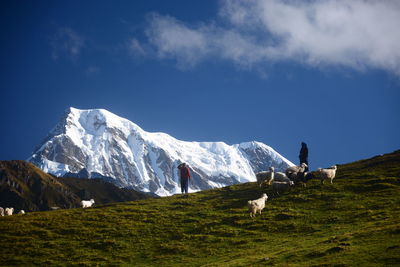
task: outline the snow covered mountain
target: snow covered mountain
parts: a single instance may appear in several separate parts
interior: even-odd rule
[[[63,176],[67,173],[80,173],[87,177],[106,177],[120,187],[129,187],[142,191],[155,193],[162,196],[169,195],[179,192],[179,177],[177,167],[182,161],[189,164],[193,178],[190,183],[190,191],[196,191],[251,181],[255,181],[255,172],[267,170],[270,165],[281,171],[293,164],[267,145],[257,142],[250,142],[233,145],[228,145],[222,142],[192,142],[180,141],[165,133],[151,133],[143,130],[131,121],[117,116],[104,109],[81,110],[73,108],[69,108],[61,120],[28,160],[46,172],[59,176]]]

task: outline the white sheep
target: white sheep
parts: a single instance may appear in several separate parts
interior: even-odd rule
[[[270,167],[269,170],[270,171],[264,171],[256,173],[257,183],[258,183],[261,188],[263,184],[266,183],[269,185],[271,185],[271,184],[274,179],[274,167]]]
[[[329,179],[331,184],[333,184],[333,179],[335,178],[336,174],[337,166],[335,165],[329,168],[318,168],[314,173],[313,171],[314,176],[320,179],[322,184],[324,184],[324,180],[325,180]]]
[[[86,201],[88,200],[82,200],[81,203],[82,208],[86,208],[90,207],[95,203],[94,199],[89,199],[91,200]]]
[[[265,207],[265,202],[266,202],[268,198],[267,194],[264,193],[261,197],[261,198],[254,200],[250,200],[249,199],[248,204],[250,215],[250,217],[255,217],[256,213],[259,212],[260,216],[262,211]]]
[[[10,208],[5,208],[5,215],[8,215],[9,216],[13,214],[14,210],[14,208],[12,207]]]
[[[4,208],[0,207],[0,216],[4,216]]]
[[[20,210],[18,214],[25,214],[25,211],[24,210]]]
[[[296,181],[299,173],[304,173],[307,167],[307,164],[303,163],[299,166],[292,166],[286,169],[285,173],[287,177],[291,180],[292,180]]]
[[[272,191],[277,195],[278,195],[283,192],[288,190],[290,187],[294,185],[294,182],[289,180],[290,181],[274,181],[272,184]]]

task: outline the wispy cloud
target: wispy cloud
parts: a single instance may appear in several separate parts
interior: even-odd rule
[[[79,56],[82,50],[85,46],[85,38],[79,34],[71,28],[67,27],[60,27],[52,37],[51,40],[52,52],[52,56],[54,60],[58,60],[60,58],[64,57],[72,60],[76,60]]]
[[[210,42],[206,39],[210,33],[209,33],[207,28],[203,28],[199,27],[195,28],[191,28],[188,26],[172,17],[167,16],[163,16],[156,14],[152,14],[149,18],[149,26],[147,27],[146,34],[151,44],[155,47],[158,58],[175,58],[181,67],[188,66],[192,66],[196,64],[210,53]]]
[[[155,50],[158,58],[175,60],[180,68],[190,68],[203,61],[212,58],[227,60],[231,61],[240,66],[248,68],[283,61],[292,61],[316,67],[335,66],[344,66],[359,70],[371,68],[382,69],[400,76],[400,3],[396,0],[328,0],[315,1],[277,0],[240,0],[230,1],[221,1],[218,15],[214,20],[193,25],[187,24],[172,17],[155,14],[149,17],[146,33],[149,43]]]
[[[128,50],[132,55],[137,56],[143,56],[147,54],[145,47],[135,38],[132,38],[128,41],[127,46]]]

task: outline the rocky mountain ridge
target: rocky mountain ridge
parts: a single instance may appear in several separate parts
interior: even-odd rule
[[[81,110],[73,108],[69,108],[61,120],[38,147],[28,160],[46,172],[59,176],[69,173],[87,172],[90,177],[109,177],[114,184],[121,187],[129,187],[140,191],[151,192],[164,196],[179,192],[179,177],[177,167],[182,161],[188,163],[192,171],[193,178],[190,184],[190,191],[197,191],[251,181],[255,181],[255,172],[268,169],[272,165],[278,170],[283,170],[293,164],[269,146],[259,142],[249,142],[233,145],[229,145],[223,142],[194,142],[180,141],[165,133],[154,133],[146,132],[137,125],[106,110],[100,109]]]

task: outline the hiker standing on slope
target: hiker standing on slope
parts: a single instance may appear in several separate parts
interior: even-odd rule
[[[191,177],[190,171],[188,165],[185,163],[180,163],[177,168],[180,170],[180,174],[181,192],[184,193],[188,193],[189,184],[189,180]]]
[[[303,163],[307,164],[307,166],[305,170],[306,173],[309,169],[308,166],[309,165],[308,162],[308,148],[306,143],[302,142],[301,145],[300,154],[299,152],[300,166]]]

